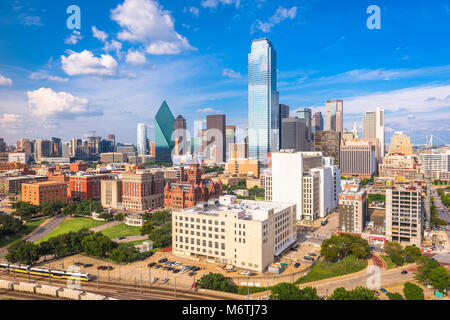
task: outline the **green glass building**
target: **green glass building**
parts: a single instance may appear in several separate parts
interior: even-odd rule
[[[174,128],[174,121],[175,119],[166,101],[165,100],[162,104],[155,117],[155,122],[154,126],[155,130],[155,143],[156,161],[172,161],[171,156],[174,145],[174,141],[172,140],[172,136]]]

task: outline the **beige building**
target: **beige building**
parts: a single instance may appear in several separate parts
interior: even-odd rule
[[[406,156],[402,154],[389,154],[383,159],[383,163],[379,165],[379,173],[380,177],[390,177],[400,182],[412,182],[423,179],[423,176],[420,172],[420,167],[415,162],[412,156]]]
[[[343,100],[330,100],[326,102],[326,131],[333,131],[340,132],[342,136],[343,130]]]
[[[244,143],[230,143],[228,144],[229,156],[229,160],[236,159],[234,160],[241,159],[247,159],[248,157],[248,143],[242,142]]]
[[[260,168],[258,160],[241,159],[239,160],[232,160],[228,161],[225,165],[225,170],[228,174],[242,176],[249,176],[257,178],[259,177],[259,172]]]
[[[160,207],[163,207],[164,203],[164,172],[159,170],[138,170],[135,172],[125,172],[122,176],[122,207],[130,210],[143,211]]]
[[[111,179],[107,180],[101,180],[101,205],[105,208],[121,209],[122,205],[122,181],[119,179]]]
[[[368,205],[367,192],[358,185],[357,184],[349,183],[344,186],[344,190],[339,197],[339,231],[345,233],[353,233],[360,234],[364,232],[365,224],[368,218]]]
[[[260,179],[261,188],[264,188],[265,190],[265,201],[272,201],[272,169],[270,168],[268,169],[266,169],[261,172]]]
[[[99,156],[101,156],[101,162],[106,163],[122,163],[127,162],[128,158],[126,153],[103,153]]]
[[[192,208],[173,212],[172,219],[173,254],[183,256],[205,257],[210,261],[221,263],[252,271],[263,272],[274,262],[274,258],[280,254],[296,242],[296,227],[295,223],[296,211],[295,205],[249,200],[237,201],[235,196],[223,196],[207,203],[202,203]]]
[[[376,170],[376,153],[375,146],[369,142],[365,141],[359,141],[357,142],[351,142],[345,145],[341,145],[340,156],[340,164],[341,172],[342,176],[355,176],[363,178],[371,178],[375,174]]]
[[[303,200],[303,208],[302,213],[304,221],[305,220],[313,221],[319,217],[320,211],[320,188],[320,173],[317,171],[309,171],[304,174],[303,179],[303,194],[302,192]]]
[[[404,134],[402,133],[404,132],[395,132],[395,133],[391,138],[391,142],[388,151],[389,154],[402,154],[406,156],[414,155],[413,154],[413,147],[409,137]]]
[[[422,238],[424,217],[424,204],[421,187],[414,185],[407,187],[397,187],[386,190],[386,239],[389,241],[399,242],[406,245],[413,245],[420,247],[422,242]]]

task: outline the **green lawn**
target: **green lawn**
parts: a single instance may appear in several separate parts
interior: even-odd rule
[[[386,266],[386,270],[392,269],[396,267],[397,267],[395,263],[393,263],[390,257],[391,256],[380,255],[380,257],[385,261],[387,268]]]
[[[295,282],[297,284],[301,284],[330,278],[344,275],[358,272],[366,268],[369,262],[365,259],[358,259],[351,255],[338,262],[333,263],[331,262],[320,262],[314,265],[311,270],[306,276],[302,277]]]
[[[101,233],[112,239],[113,239],[121,237],[136,236],[141,235],[141,228],[139,227],[130,226],[123,224],[119,224],[107,229],[101,231]]]
[[[0,248],[8,245],[20,239],[25,236],[30,234],[32,232],[38,227],[45,221],[48,219],[39,219],[41,220],[31,221],[33,222],[28,222],[25,224],[25,228],[22,234],[11,236],[7,239],[4,238],[0,239]]]
[[[46,241],[51,238],[59,235],[71,232],[71,231],[76,232],[84,228],[90,229],[104,224],[107,222],[93,220],[89,218],[75,218],[73,219],[68,219],[64,221],[54,230],[48,235],[35,243],[40,243]]]

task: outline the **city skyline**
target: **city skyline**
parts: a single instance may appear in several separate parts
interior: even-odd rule
[[[256,1],[242,2],[215,2],[212,7],[199,0],[181,4],[166,1],[132,0],[95,4],[80,1],[82,28],[78,35],[65,26],[67,4],[64,0],[49,9],[36,1],[24,2],[16,0],[10,4],[2,4],[2,11],[10,17],[3,20],[5,46],[0,51],[0,134],[10,145],[23,137],[35,139],[57,136],[67,141],[74,137],[82,137],[94,129],[102,138],[113,132],[121,142],[134,142],[137,122],[149,124],[149,139],[153,140],[154,115],[165,99],[176,114],[184,115],[191,132],[194,121],[205,120],[208,114],[226,114],[228,123],[244,130],[247,126],[247,56],[252,40],[267,37],[274,43],[278,54],[278,89],[281,103],[291,106],[291,110],[310,106],[313,113],[320,111],[325,115],[325,102],[330,99],[344,99],[344,128],[350,129],[356,120],[361,133],[364,112],[379,107],[386,111],[386,141],[396,131],[402,131],[411,136],[413,144],[425,144],[426,135],[433,134],[445,142],[449,141],[449,128],[441,125],[449,118],[450,68],[445,58],[449,51],[449,44],[439,41],[439,30],[448,27],[449,10],[444,1],[437,1],[427,7],[428,15],[419,10],[421,2],[413,1],[408,4],[410,11],[405,12],[400,5],[380,1],[383,23],[381,30],[368,30],[365,25],[367,4],[342,8],[329,1],[318,1],[273,3]],[[139,3],[141,9],[158,17],[169,17],[173,22],[162,26],[160,40],[168,44],[165,51],[142,35],[147,32],[155,35],[155,26],[142,24],[130,25],[123,19],[134,14],[132,3]],[[316,28],[325,18],[332,24],[338,15],[349,21],[338,28]],[[28,45],[40,49],[24,51],[19,38],[30,38]],[[218,34],[221,41],[205,41],[212,32]],[[236,33],[237,26],[248,26],[248,32]],[[300,34],[303,41],[289,41]],[[213,30],[204,27],[215,22]],[[414,41],[404,34],[414,34]],[[95,20],[90,14],[95,10]]]

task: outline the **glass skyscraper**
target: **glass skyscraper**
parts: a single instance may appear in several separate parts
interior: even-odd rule
[[[137,127],[137,145],[138,155],[146,155],[147,153],[147,125],[144,123],[139,123]]]
[[[312,140],[312,130],[311,126],[312,118],[312,110],[309,108],[301,108],[296,111],[297,118],[302,119],[304,119],[306,123],[305,136],[306,140]]]
[[[280,119],[279,96],[277,89],[277,63],[276,52],[272,44],[267,38],[252,41],[251,52],[248,56],[248,88],[249,128],[249,158],[259,160],[263,164],[268,164],[268,152],[277,152],[279,149],[279,133]]]
[[[165,101],[164,101],[157,113],[155,117],[155,139],[156,161],[165,161],[169,162],[172,161],[172,150],[174,147],[174,140],[172,140],[172,136],[174,129],[174,123],[175,119],[169,107]]]

